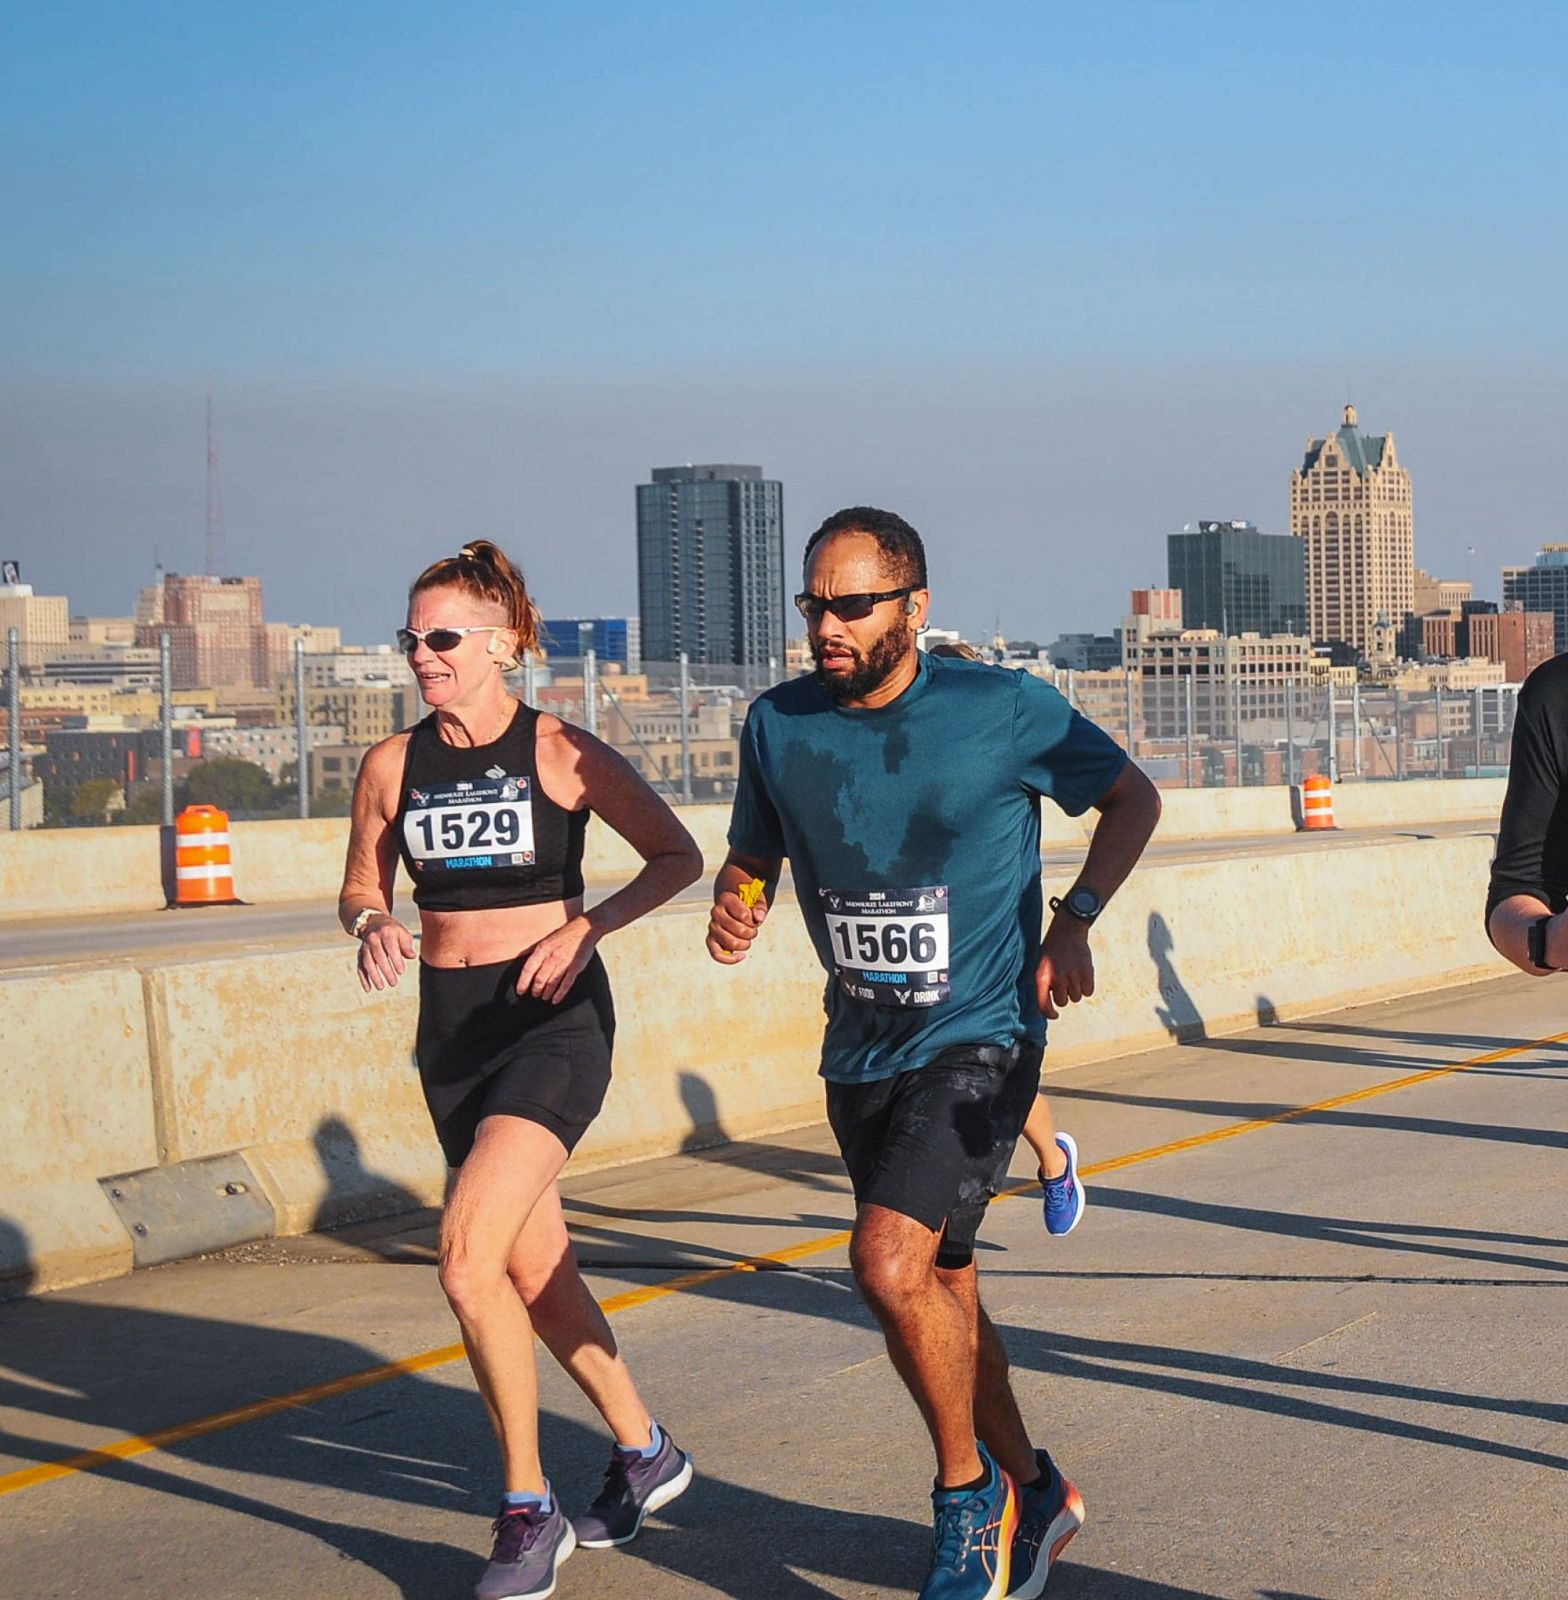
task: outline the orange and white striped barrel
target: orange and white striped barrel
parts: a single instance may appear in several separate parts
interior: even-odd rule
[[[1336,826],[1333,813],[1332,785],[1329,777],[1319,774],[1306,776],[1301,785],[1302,831],[1334,830]]]
[[[175,819],[175,855],[176,903],[179,907],[236,903],[232,864],[228,814],[213,805],[188,805]]]

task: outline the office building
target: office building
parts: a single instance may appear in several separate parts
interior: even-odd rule
[[[1461,652],[1469,657],[1482,657],[1503,665],[1506,682],[1519,684],[1536,668],[1555,655],[1555,622],[1550,612],[1527,612],[1517,608],[1499,612],[1493,607],[1488,613],[1470,613],[1465,622],[1466,637]]]
[[[1218,630],[1221,634],[1301,634],[1307,630],[1303,541],[1290,535],[1264,535],[1249,521],[1200,521],[1167,536],[1168,584],[1182,595],[1182,614],[1188,627]]]
[[[651,482],[636,488],[639,597],[643,659],[648,662],[673,662],[684,652],[694,664],[766,666],[784,661],[786,599],[783,554],[782,484],[762,477],[761,467],[725,464],[653,469]]]
[[[19,661],[24,672],[41,669],[52,652],[65,648],[69,642],[69,605],[65,596],[43,596],[35,594],[32,585],[19,582],[0,583],[0,671],[4,668],[9,628],[16,627],[19,635]]]
[[[1355,407],[1346,405],[1340,430],[1323,438],[1309,438],[1302,466],[1291,474],[1291,533],[1304,542],[1308,629],[1315,643],[1341,642],[1369,656],[1378,648],[1378,615],[1401,620],[1414,609],[1413,518],[1410,476],[1398,462],[1392,433],[1376,437],[1360,431]]]
[[[1053,666],[1075,672],[1118,672],[1122,664],[1121,640],[1119,634],[1105,635],[1075,633],[1062,635],[1044,647],[1045,657]]]
[[[551,659],[580,658],[590,649],[594,651],[599,664],[619,663],[627,673],[635,674],[641,671],[640,619],[636,617],[600,617],[545,618],[540,625],[540,647]]]
[[[1544,544],[1532,566],[1505,567],[1502,572],[1502,600],[1505,607],[1519,607],[1525,611],[1550,613],[1554,620],[1554,653],[1568,652],[1568,544]]]
[[[267,660],[261,579],[250,577],[220,577],[166,573],[150,600],[145,591],[138,609],[137,646],[158,648],[161,632],[170,636],[172,677],[176,687],[254,687],[258,684],[257,668]]]

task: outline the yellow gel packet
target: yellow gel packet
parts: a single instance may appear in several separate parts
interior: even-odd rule
[[[743,905],[749,910],[753,910],[762,898],[765,888],[764,880],[757,878],[753,878],[738,888],[737,893]]]

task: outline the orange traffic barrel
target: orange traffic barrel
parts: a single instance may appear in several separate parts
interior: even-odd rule
[[[1316,774],[1305,777],[1301,786],[1301,829],[1305,831],[1331,830],[1335,829],[1331,780],[1327,776]]]
[[[176,906],[237,905],[233,875],[228,814],[213,805],[188,805],[175,819],[175,856]]]

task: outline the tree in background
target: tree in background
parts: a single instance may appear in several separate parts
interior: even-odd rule
[[[110,810],[123,808],[124,799],[121,787],[110,778],[87,779],[76,787],[71,804],[71,815],[75,821],[93,824],[104,824]]]
[[[266,769],[255,763],[233,757],[204,761],[191,767],[182,788],[180,804],[208,804],[229,812],[267,812],[281,802]]]

